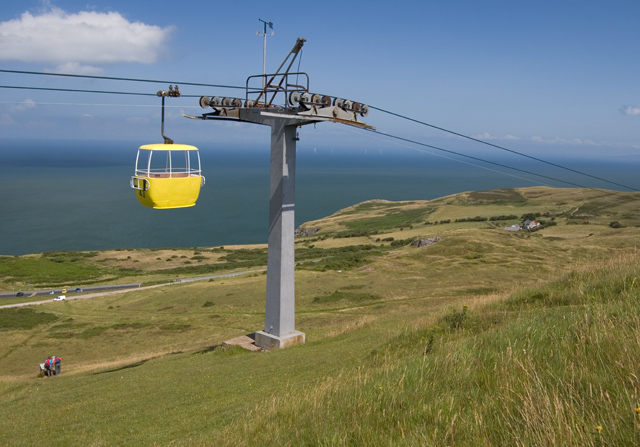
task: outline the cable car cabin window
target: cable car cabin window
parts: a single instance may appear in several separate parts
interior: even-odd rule
[[[195,160],[192,163],[190,151],[150,151],[142,150],[139,155],[136,170],[136,175],[144,175],[148,174],[150,178],[177,178],[200,174],[199,163],[199,154],[194,151]]]

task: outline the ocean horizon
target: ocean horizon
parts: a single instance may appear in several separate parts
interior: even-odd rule
[[[0,147],[0,206],[2,210],[0,248],[0,255],[21,255],[56,250],[100,250],[134,248],[173,248],[266,243],[268,227],[269,173],[269,148],[222,150],[199,147],[206,181],[195,207],[171,210],[151,210],[139,204],[129,183],[139,142],[42,142],[4,142]],[[302,148],[298,146],[296,169],[296,225],[331,215],[342,209],[367,200],[379,199],[395,201],[427,200],[467,191],[546,185],[556,187],[573,187],[569,184],[527,174],[520,171],[529,171],[582,186],[623,191],[627,189],[526,159],[502,156],[483,157],[521,170],[510,170],[463,158],[434,156],[428,152],[393,148],[386,149],[348,148]],[[564,166],[640,190],[637,173],[640,161],[637,157],[614,159],[553,160]]]

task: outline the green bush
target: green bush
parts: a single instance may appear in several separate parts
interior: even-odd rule
[[[463,328],[468,319],[468,315],[467,313],[468,309],[466,305],[464,305],[461,311],[454,309],[453,308],[449,314],[445,315],[444,320],[446,322],[448,329],[454,331]]]

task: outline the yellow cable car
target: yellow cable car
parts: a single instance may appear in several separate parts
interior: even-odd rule
[[[130,179],[130,187],[136,190],[136,196],[142,205],[156,209],[168,209],[189,207],[194,206],[198,198],[201,186],[205,184],[205,179],[201,172],[199,152],[196,147],[188,145],[166,144],[150,144],[141,146],[138,151],[134,176]]]

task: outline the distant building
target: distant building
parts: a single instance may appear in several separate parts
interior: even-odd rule
[[[523,226],[522,227],[526,229],[533,229],[537,228],[542,224],[538,223],[540,222],[529,220],[528,219],[523,222]]]

